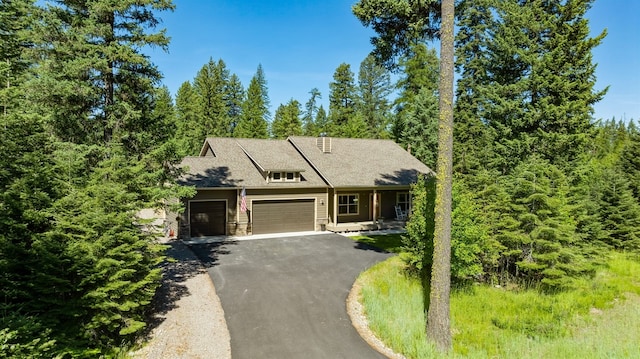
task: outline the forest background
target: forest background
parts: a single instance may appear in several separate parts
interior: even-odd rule
[[[312,87],[307,98],[279,104],[271,114],[267,75],[260,63],[247,85],[220,59],[211,58],[172,95],[162,81],[162,75],[145,51],[150,48],[166,49],[170,41],[158,22],[164,12],[175,8],[170,0],[105,1],[100,0],[41,2],[16,0],[0,2],[0,274],[0,356],[49,357],[57,355],[88,357],[113,354],[145,329],[146,313],[159,282],[163,248],[153,239],[157,234],[137,214],[141,208],[168,208],[171,198],[189,197],[194,190],[175,185],[180,172],[176,165],[183,156],[196,154],[206,136],[281,138],[291,135],[391,138],[431,167],[435,167],[439,66],[436,51],[427,47],[420,32],[405,32],[408,51],[391,63],[381,52],[364,58],[357,69],[346,63],[339,64],[329,82],[328,108],[320,102],[321,92]],[[594,106],[606,96],[607,88],[597,88],[592,52],[604,40],[606,33],[592,34],[586,14],[594,1],[460,1],[457,7],[454,197],[452,274],[455,281],[512,282],[554,292],[571,286],[574,279],[592,275],[608,251],[621,251],[637,256],[640,250],[640,131],[632,120],[594,119]],[[432,205],[432,184],[428,180],[415,186],[414,214],[408,228],[409,266],[418,271],[428,268]]]

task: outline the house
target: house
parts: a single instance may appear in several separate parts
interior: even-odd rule
[[[185,202],[186,211],[179,217],[179,236],[186,237],[258,234],[299,231],[346,231],[379,228],[396,220],[396,208],[406,212],[410,207],[409,186],[416,181],[419,173],[432,174],[431,170],[391,140],[291,136],[285,140],[241,139],[237,138],[207,138],[198,156],[185,158],[181,165],[188,170],[181,180],[183,184],[196,186],[197,194]]]

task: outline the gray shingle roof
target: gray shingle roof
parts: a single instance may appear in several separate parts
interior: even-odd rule
[[[433,173],[429,168],[391,140],[363,139],[331,138],[331,153],[324,153],[317,145],[317,138],[295,136],[285,140],[274,140],[219,138],[207,138],[202,153],[205,153],[206,146],[210,146],[216,156],[186,157],[180,166],[189,167],[188,173],[181,178],[181,183],[203,188],[225,187],[236,188],[244,186],[248,188],[259,188],[326,187],[327,183],[333,187],[370,187],[408,185],[416,181],[418,173]],[[299,182],[270,182],[266,181],[267,171],[280,172],[300,172],[304,180]]]
[[[365,139],[331,138],[331,153],[324,153],[317,145],[317,137],[302,137],[294,136],[289,138],[290,142],[303,153],[306,158],[314,164],[324,178],[334,187],[369,187],[391,185],[408,185],[416,181],[418,173],[434,173],[429,168],[391,140]]]
[[[305,171],[311,168],[307,162],[296,150],[291,144],[283,140],[249,139],[238,139],[237,142],[245,151],[263,170],[270,171]]]
[[[180,166],[189,168],[188,173],[180,179],[181,183],[195,186],[199,188],[224,187],[235,188],[244,186],[248,188],[293,187],[326,187],[326,183],[298,153],[289,143],[283,140],[266,140],[223,138],[207,138],[205,144],[210,146],[216,156],[185,157]],[[298,182],[285,182],[279,183],[267,182],[266,175],[262,170],[276,170],[300,172],[305,180]]]

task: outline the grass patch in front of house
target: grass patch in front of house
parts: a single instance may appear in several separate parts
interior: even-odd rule
[[[556,294],[542,294],[536,291],[514,288],[499,288],[486,285],[478,285],[451,293],[451,309],[454,352],[448,357],[465,358],[557,358],[630,358],[637,354],[640,335],[640,264],[620,253],[612,253],[605,267],[599,270],[595,278],[582,281],[576,289]],[[406,275],[403,261],[396,256],[372,267],[357,278],[362,287],[361,299],[371,328],[381,340],[397,352],[404,354],[408,358],[427,358],[438,357],[431,346],[426,344],[422,287],[419,280]]]
[[[355,241],[363,243],[391,252],[396,253],[401,253],[403,245],[401,239],[402,234],[387,234],[385,235],[375,235],[369,236],[361,235],[350,237]]]

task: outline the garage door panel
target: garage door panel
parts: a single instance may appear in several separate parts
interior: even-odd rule
[[[201,202],[190,202],[190,220],[191,236],[194,237],[222,235],[226,234],[226,202],[222,201],[203,201]]]
[[[253,234],[259,234],[284,232],[307,231],[313,231],[315,228],[315,203],[313,199],[306,199],[304,200],[281,200],[255,201],[252,203],[253,211]]]

